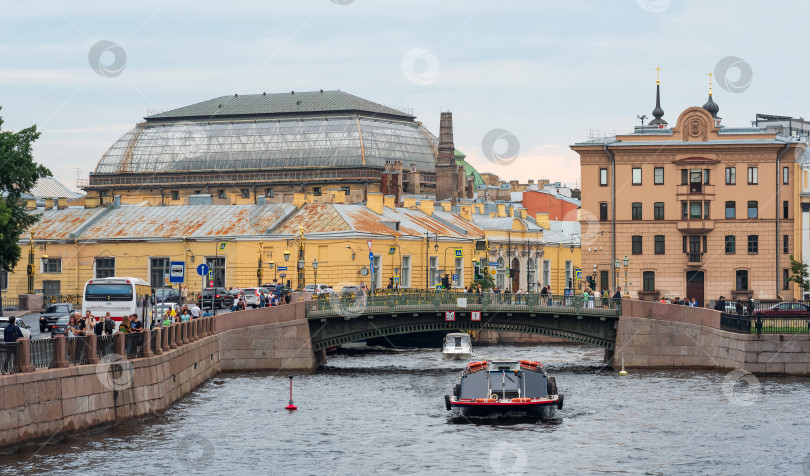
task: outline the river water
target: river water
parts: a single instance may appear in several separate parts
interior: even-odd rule
[[[332,355],[326,368],[294,378],[294,399],[299,411],[287,413],[288,377],[274,372],[223,374],[210,381],[164,413],[143,421],[126,423],[70,437],[47,445],[28,446],[0,458],[0,474],[183,474],[194,473],[356,475],[397,474],[511,474],[544,475],[621,473],[631,474],[810,474],[810,379],[757,377],[738,373],[699,371],[632,371],[625,378],[601,367],[603,350],[577,345],[547,345],[540,347],[478,347],[476,359],[541,359],[565,396],[565,407],[549,422],[469,422],[446,411],[443,394],[450,393],[464,363],[441,360],[438,349],[370,350]]]

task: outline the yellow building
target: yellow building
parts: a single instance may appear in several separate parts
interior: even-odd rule
[[[524,290],[537,291],[540,285],[551,285],[554,291],[561,292],[569,278],[577,286],[574,270],[580,266],[578,232],[563,227],[578,226],[578,222],[549,222],[546,216],[528,217],[524,210],[499,204],[464,204],[451,207],[451,203],[406,198],[402,207],[395,207],[393,197],[369,192],[366,204],[341,204],[343,197],[339,191],[335,197],[321,197],[338,203],[309,203],[306,194],[297,194],[292,204],[227,205],[206,204],[156,207],[112,204],[105,207],[45,209],[39,222],[32,227],[33,243],[27,234],[20,242],[24,256],[3,291],[14,296],[28,291],[27,258],[33,252],[34,271],[33,290],[50,296],[80,294],[86,281],[96,277],[129,276],[148,280],[155,289],[162,286],[171,261],[185,262],[187,285],[192,292],[211,282],[195,274],[197,266],[205,262],[212,269],[217,285],[241,288],[280,280],[298,288],[301,283],[326,283],[338,291],[345,285],[366,283],[382,289],[394,282],[402,288],[433,288],[446,273],[456,289],[472,284],[476,272],[483,274],[492,262],[498,286]],[[304,276],[297,275],[300,265]]]

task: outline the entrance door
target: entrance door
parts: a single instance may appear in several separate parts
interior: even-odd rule
[[[699,307],[704,307],[704,271],[686,271],[686,298],[691,302],[691,298],[695,298]]]
[[[518,258],[513,258],[512,260],[510,273],[512,273],[511,290],[513,293],[518,291],[520,288],[520,267]]]

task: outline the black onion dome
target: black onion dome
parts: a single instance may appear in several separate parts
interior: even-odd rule
[[[719,111],[719,106],[714,102],[711,93],[708,99],[708,101],[701,107],[710,113],[715,120]]]

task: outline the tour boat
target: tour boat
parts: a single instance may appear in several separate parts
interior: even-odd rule
[[[446,360],[469,360],[473,354],[472,349],[471,338],[469,334],[465,333],[450,333],[445,336],[442,351],[442,358]]]
[[[563,407],[564,395],[558,393],[555,378],[548,375],[542,363],[536,361],[520,360],[518,361],[481,361],[468,364],[454,388],[453,396],[445,395],[446,408],[468,417],[537,417],[543,419],[552,417],[555,410]]]

